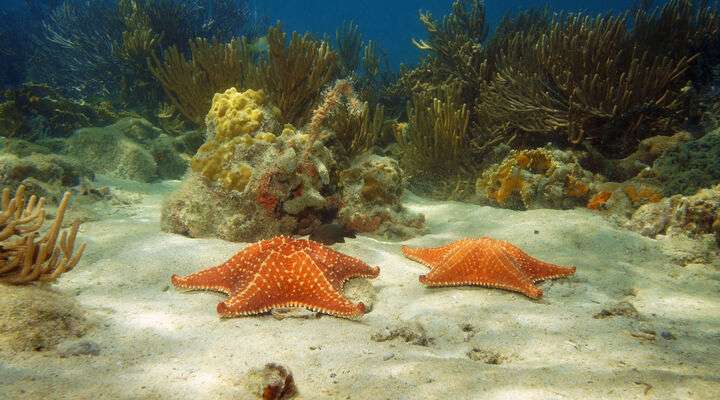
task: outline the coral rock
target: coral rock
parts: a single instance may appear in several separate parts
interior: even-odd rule
[[[476,180],[476,192],[478,200],[483,204],[495,205],[507,208],[520,209],[553,208],[564,209],[586,205],[595,185],[604,180],[599,176],[595,175],[581,167],[576,153],[544,148],[530,150],[514,151],[500,163],[490,167]]]
[[[356,159],[350,167],[340,173],[341,201],[342,206],[338,214],[339,219],[347,228],[360,232],[371,233],[389,237],[406,238],[416,236],[422,232],[424,225],[424,216],[413,213],[402,206],[401,201],[404,184],[403,173],[395,159],[369,154],[364,154]]]
[[[720,185],[707,189],[702,189],[692,196],[677,195],[663,199],[658,202],[646,204],[638,208],[627,223],[627,227],[646,236],[653,237],[659,234],[665,234],[673,236],[680,235],[692,236],[717,233],[716,223],[720,210]]]

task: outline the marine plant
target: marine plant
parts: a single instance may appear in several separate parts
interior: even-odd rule
[[[45,199],[32,196],[26,201],[24,185],[20,185],[13,198],[8,187],[3,190],[0,204],[0,283],[20,285],[37,281],[46,282],[54,281],[62,274],[74,268],[84,252],[85,244],[80,245],[75,251],[75,241],[79,226],[78,220],[73,224],[69,232],[61,230],[64,215],[72,193],[66,192],[57,209],[55,219],[47,232],[40,236],[39,232],[46,219]]]
[[[32,72],[33,78],[63,88],[73,97],[88,98],[99,95],[143,112],[159,108],[163,91],[149,69],[147,60],[155,52],[161,52],[174,46],[183,54],[190,53],[190,42],[199,38],[225,43],[242,34],[255,36],[257,27],[252,24],[248,2],[244,0],[207,0],[190,2],[179,0],[101,0],[89,2],[78,0],[67,0],[48,12],[43,24],[44,30],[35,43],[37,61]]]
[[[503,19],[492,35],[488,35],[483,2],[478,0],[455,0],[449,15],[437,21],[429,13],[420,13],[420,19],[427,32],[427,38],[413,43],[428,54],[415,69],[403,69],[393,92],[413,100],[448,86],[457,86],[459,90],[457,105],[467,104],[469,108],[469,123],[460,156],[464,161],[453,165],[471,164],[477,170],[490,164],[498,145],[532,149],[551,141],[562,148],[581,147],[600,157],[617,158],[632,153],[642,139],[661,134],[669,134],[688,121],[692,122],[696,101],[692,96],[704,84],[707,66],[717,64],[718,40],[718,11],[706,1],[672,0],[653,11],[649,7],[638,7],[634,13],[593,17],[583,14],[551,14],[548,9],[529,10]],[[432,157],[416,158],[422,169],[431,169]],[[399,129],[398,141],[401,146],[412,130]],[[429,143],[443,142],[431,135]]]
[[[280,109],[283,122],[290,123],[296,126],[303,126],[310,116],[310,112],[318,100],[321,89],[334,79],[337,69],[337,54],[332,50],[327,42],[312,38],[310,34],[301,35],[293,33],[288,43],[287,38],[279,23],[269,29],[267,34],[268,48],[267,59],[262,62],[260,66],[263,87],[274,104]]]
[[[354,73],[358,68],[360,64],[360,56],[363,43],[361,34],[358,25],[351,21],[346,22],[337,29],[335,39],[335,47],[338,58],[338,67],[340,76],[346,77]]]
[[[413,100],[408,106],[409,125],[396,131],[396,138],[403,154],[403,160],[414,172],[431,170],[440,175],[448,173],[452,174],[463,168],[468,160],[466,150],[469,121],[469,111],[467,105],[460,102],[460,87],[447,85],[438,93],[430,92],[418,93],[413,96]]]
[[[40,84],[25,84],[12,89],[6,90],[0,94],[0,135],[14,138],[35,139],[45,137],[67,137],[76,129],[85,126],[109,124],[118,116],[107,103],[91,104],[75,101],[64,97],[56,90],[46,85]]]
[[[376,142],[380,139],[385,128],[388,124],[385,118],[384,106],[381,104],[376,104],[372,109],[368,101],[362,103],[358,112],[354,112],[348,107],[340,107],[335,111],[328,124],[331,129],[336,133],[336,137],[341,146],[347,156],[352,157],[369,150],[373,147]]]
[[[476,104],[478,115],[498,134],[557,134],[566,136],[569,143],[578,144],[587,141],[605,154],[621,155],[634,150],[640,140],[668,130],[682,122],[686,112],[684,105],[687,82],[682,79],[696,56],[674,58],[667,56],[654,56],[633,42],[624,16],[615,16],[592,18],[580,15],[572,15],[565,18],[555,18],[549,31],[538,36],[532,33],[517,32],[498,59],[498,71],[492,80],[482,87]]]
[[[173,46],[165,54],[163,62],[153,53],[149,69],[162,85],[168,99],[187,119],[198,125],[202,125],[211,103],[214,94],[222,92],[231,87],[237,87],[244,88],[257,85],[250,83],[256,80],[257,70],[255,65],[252,61],[252,55],[245,37],[238,39],[234,39],[228,43],[223,43],[199,38],[190,41],[190,59],[185,58],[179,48]]]

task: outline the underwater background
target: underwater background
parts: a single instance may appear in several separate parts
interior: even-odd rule
[[[719,399],[720,389],[720,9],[709,0],[548,1],[94,0],[8,0],[0,2],[0,399]]]

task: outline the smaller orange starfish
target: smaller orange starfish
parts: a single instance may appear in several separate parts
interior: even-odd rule
[[[172,284],[179,288],[220,291],[229,295],[229,300],[217,304],[217,312],[223,317],[264,313],[274,308],[291,307],[302,307],[340,317],[356,317],[365,313],[364,303],[354,304],[342,296],[341,290],[347,280],[358,277],[373,278],[378,276],[379,268],[370,266],[359,260],[340,253],[315,241],[279,236],[252,244],[220,266],[200,271],[185,277],[172,276]]]
[[[534,282],[568,276],[574,274],[575,267],[565,267],[544,262],[530,256],[509,242],[484,237],[477,239],[462,239],[441,247],[431,248],[411,248],[403,245],[402,252],[406,257],[430,267],[431,271],[426,275],[420,275],[419,281],[428,286],[452,286],[473,285],[494,287],[519,292],[536,299],[542,296],[543,291],[535,286]]]

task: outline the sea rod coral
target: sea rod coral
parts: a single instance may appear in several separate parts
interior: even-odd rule
[[[42,228],[46,215],[44,198],[37,198],[33,194],[26,203],[25,196],[25,187],[21,185],[17,190],[15,196],[11,198],[10,190],[6,188],[2,192],[0,220],[0,283],[15,284],[25,284],[37,281],[54,281],[62,274],[74,268],[84,252],[85,244],[82,244],[75,252],[74,245],[80,222],[75,222],[69,232],[60,232],[61,224],[71,196],[70,192],[66,192],[57,210],[55,219],[49,230],[38,240],[38,231]],[[59,239],[59,246],[55,246]]]

